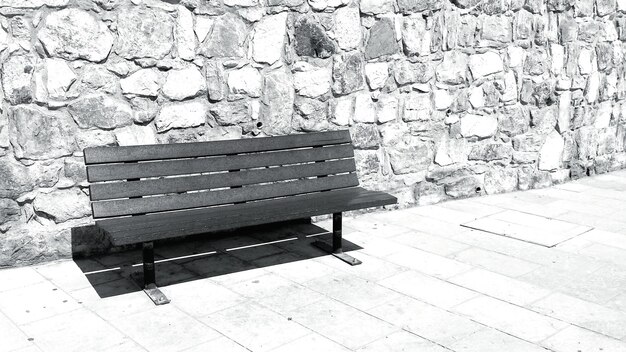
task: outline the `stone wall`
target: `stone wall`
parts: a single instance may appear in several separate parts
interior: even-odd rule
[[[350,128],[354,139],[360,179],[367,188],[387,190],[398,196],[402,205],[434,203],[446,199],[542,187],[572,178],[624,167],[626,126],[624,63],[626,31],[626,0],[379,0],[8,0],[0,0],[0,55],[2,87],[0,129],[0,267],[66,257],[85,244],[70,230],[91,223],[81,149],[91,146],[144,144],[210,140]]]

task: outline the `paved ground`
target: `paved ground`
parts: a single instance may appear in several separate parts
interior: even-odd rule
[[[90,259],[0,271],[0,350],[5,351],[448,351],[626,351],[626,170],[564,184],[554,188],[450,202],[444,204],[345,218],[345,238],[353,244],[353,254],[365,263],[353,268],[332,257],[322,255],[308,243],[321,231],[316,226],[303,224],[246,231],[247,236],[227,237],[215,241],[174,243],[169,250],[156,249],[163,262],[158,266],[163,290],[172,300],[172,304],[156,307],[132,281],[140,253],[136,251]],[[506,234],[511,238],[469,227]]]

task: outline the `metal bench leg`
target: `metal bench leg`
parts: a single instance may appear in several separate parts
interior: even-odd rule
[[[153,301],[155,305],[161,305],[166,304],[171,302],[160,290],[156,285],[155,278],[154,246],[153,242],[143,242],[143,262],[144,284],[144,291],[148,296]]]
[[[342,241],[342,213],[333,213],[333,218],[332,247],[325,243],[326,242],[318,241],[314,242],[313,245],[329,253],[347,263],[351,265],[358,265],[362,263],[361,261],[343,252]]]

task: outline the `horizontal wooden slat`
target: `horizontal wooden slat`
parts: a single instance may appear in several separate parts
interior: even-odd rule
[[[102,229],[109,234],[114,245],[123,245],[161,239],[208,232],[299,218],[385,205],[397,203],[396,198],[385,193],[370,191],[360,188],[347,189],[264,201],[213,208],[203,209],[203,215],[189,218],[187,212],[171,213],[169,221],[164,225],[159,223],[155,226],[145,225],[138,228],[132,228],[114,227],[116,218],[96,222]],[[159,216],[148,216],[140,217],[145,224],[146,218],[152,218],[157,221]],[[116,219],[122,222],[135,220],[134,219]],[[294,206],[295,201],[299,206]]]
[[[110,231],[140,229],[151,227],[159,227],[167,225],[168,223],[180,221],[189,222],[209,216],[225,217],[232,216],[234,211],[249,209],[253,211],[260,211],[273,204],[278,199],[267,199],[244,203],[237,204],[236,208],[232,208],[232,204],[170,212],[146,214],[148,215],[117,218],[97,219],[97,223]],[[300,205],[320,201],[331,201],[337,198],[356,197],[365,191],[369,192],[360,187],[351,187],[323,192],[304,194],[279,199],[281,204],[287,204],[296,208]]]
[[[396,202],[390,195],[377,195],[362,196],[355,199],[345,200],[339,199],[316,204],[316,206],[288,207],[277,205],[269,205],[271,212],[264,210],[254,212],[250,211],[232,210],[239,212],[238,216],[214,217],[210,215],[205,218],[192,222],[184,222],[178,221],[172,222],[162,227],[151,227],[131,231],[123,230],[109,233],[115,241],[123,241],[129,243],[144,242],[147,235],[152,240],[162,239],[219,230],[230,229],[247,226],[282,221],[338,212],[392,204]]]
[[[306,147],[342,144],[351,142],[349,131],[337,131],[270,137],[264,137],[245,139],[205,142],[170,144],[143,146],[111,147],[105,147],[85,148],[84,153],[85,161],[87,165],[103,163],[144,161],[207,156],[212,156],[287,149]]]
[[[107,181],[142,178],[180,175],[233,170],[248,168],[272,166],[353,157],[354,153],[351,145],[339,145],[320,148],[313,148],[271,152],[226,156],[191,159],[156,161],[151,162],[103,165],[92,165],[87,167],[87,174],[89,182]]]
[[[358,181],[355,173],[328,177],[262,185],[246,186],[241,188],[193,193],[131,199],[125,199],[95,202],[92,203],[92,210],[94,218],[99,218],[175,210],[210,206],[231,203],[287,196],[312,192],[356,186]]]
[[[184,192],[198,190],[205,190],[223,187],[230,187],[288,180],[306,177],[329,175],[355,171],[355,164],[353,159],[343,159],[318,163],[302,164],[234,172],[226,172],[215,174],[155,179],[137,181],[91,184],[90,189],[91,200],[102,200]]]

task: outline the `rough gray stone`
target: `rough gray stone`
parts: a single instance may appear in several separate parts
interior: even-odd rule
[[[491,42],[493,46],[500,46],[510,42],[512,39],[512,28],[511,19],[506,16],[484,16],[482,23],[482,39]]]
[[[559,16],[559,29],[560,39],[561,43],[565,43],[572,42],[576,40],[578,36],[578,25],[576,21],[572,17],[568,15]]]
[[[67,190],[56,190],[49,193],[38,194],[33,203],[33,206],[36,212],[41,213],[58,223],[65,222],[72,219],[79,219],[91,215],[91,211],[90,207],[89,198],[78,189],[74,188]]]
[[[5,157],[0,160],[0,198],[5,198],[16,199],[21,195],[34,189],[36,182],[31,175],[29,168],[18,162],[11,157]]]
[[[398,52],[398,47],[394,25],[391,19],[387,18],[382,18],[373,25],[370,30],[370,35],[365,48],[365,59],[372,59],[387,55],[392,55]]]
[[[158,72],[153,69],[142,69],[135,72],[128,77],[120,80],[121,89],[124,94],[129,94],[139,96],[150,96],[155,97],[158,95],[161,83],[161,78]]]
[[[116,145],[116,141],[115,136],[112,131],[96,130],[78,130],[76,134],[76,141],[78,145],[79,151],[89,147],[112,146]]]
[[[351,50],[360,46],[362,41],[361,22],[359,14],[359,10],[357,7],[349,6],[345,6],[336,10],[334,14],[334,22],[335,26],[334,30],[336,39],[339,47],[344,50]]]
[[[306,68],[306,70],[295,72],[293,76],[293,84],[296,91],[299,95],[307,97],[314,98],[322,96],[329,92],[331,87],[331,73],[330,69],[323,68],[319,68],[311,66]]]
[[[184,128],[200,126],[205,124],[209,110],[208,105],[201,101],[184,101],[186,102],[175,103],[164,105],[159,112],[154,122],[158,133],[162,133],[174,128]]]
[[[443,0],[398,0],[398,7],[400,11],[405,14],[410,14],[429,10],[433,11],[441,9],[443,6]]]
[[[487,194],[493,194],[516,191],[518,184],[518,172],[516,169],[512,168],[493,167],[486,172],[484,178],[484,189]]]
[[[3,246],[0,246],[0,267],[24,265],[53,260],[70,258],[72,254],[71,232],[69,228],[50,230],[45,230],[40,226],[35,228],[24,226],[16,226],[3,235]],[[20,0],[23,1],[31,1],[29,0]],[[33,0],[39,2],[39,0]]]
[[[445,133],[438,142],[434,160],[437,165],[442,166],[446,166],[454,164],[461,164],[466,162],[468,158],[467,145],[467,141],[462,138],[451,138]]]
[[[272,64],[280,60],[284,49],[286,33],[286,29],[287,13],[283,13],[265,17],[255,26],[254,36],[252,42],[253,57],[256,62]]]
[[[133,115],[130,105],[124,101],[102,94],[91,94],[86,96],[82,97],[68,105],[68,110],[80,128],[90,128],[95,127],[103,129],[111,129],[131,124],[132,123]]]
[[[375,177],[379,173],[380,167],[380,160],[377,151],[369,150],[355,150],[355,158],[357,174],[360,179],[371,177]]]
[[[326,112],[328,108],[326,102],[322,102],[318,100],[309,98],[297,97],[295,104],[295,113],[292,120],[292,123],[295,130],[306,132],[316,132],[328,130],[329,126],[329,122],[326,116]]]
[[[72,97],[76,97],[87,92],[94,93],[92,92],[99,91],[114,94],[120,90],[118,80],[116,76],[105,68],[98,65],[88,65],[83,68],[79,78],[71,87],[67,95]]]
[[[372,124],[355,124],[350,130],[354,147],[360,149],[374,149],[379,147],[380,141],[380,134],[376,125]]]
[[[502,59],[498,54],[492,51],[484,53],[471,55],[469,58],[469,68],[475,80],[476,79],[481,78],[488,75],[500,72],[504,70]]]
[[[596,56],[597,60],[598,70],[602,72],[610,70],[613,66],[614,55],[614,51],[613,46],[609,43],[598,43],[596,46]]]
[[[416,63],[414,64],[407,61],[397,61],[393,67],[393,71],[394,77],[398,85],[403,85],[417,83],[427,83],[433,75],[432,68],[426,64],[422,63]]]
[[[507,144],[497,143],[491,143],[487,144],[478,144],[473,146],[469,155],[469,160],[477,160],[486,161],[503,160],[510,159],[512,155],[512,149],[511,145]]]
[[[294,46],[296,54],[300,56],[307,56],[312,57],[327,58],[336,52],[335,44],[328,36],[323,28],[315,17],[308,15],[303,15],[298,17],[294,26]]]
[[[148,123],[153,120],[156,116],[158,112],[158,106],[156,102],[152,100],[145,98],[136,97],[130,100],[133,111],[133,121],[140,124],[144,124]]]
[[[332,88],[334,93],[340,95],[348,94],[363,88],[364,84],[363,70],[364,66],[362,54],[358,53],[348,53],[334,56],[332,77],[333,75],[333,83]]]
[[[546,107],[541,109],[532,108],[530,109],[531,117],[531,125],[533,126],[534,130],[540,133],[549,133],[556,127],[558,118],[558,113],[555,107]]]
[[[306,0],[268,0],[268,5],[271,6],[281,7],[296,8],[300,6],[306,2]]]
[[[386,95],[380,97],[376,103],[376,112],[377,120],[380,124],[396,120],[398,116],[398,101],[395,96]]]
[[[425,21],[421,14],[416,14],[404,17],[402,23],[402,37],[404,52],[408,55],[418,55],[422,56],[430,54],[431,50],[430,46],[431,44],[431,32],[427,29]]]
[[[430,94],[422,94],[413,92],[406,96],[404,103],[404,109],[402,118],[404,122],[419,121],[426,121],[430,120],[432,111],[432,103],[430,98]]]
[[[69,179],[70,179],[76,183],[80,183],[87,180],[87,176],[83,158],[64,158],[64,166],[63,168],[64,172],[64,176]]]
[[[381,14],[395,11],[394,10],[394,0],[361,0],[360,3],[360,9],[362,13],[373,15]]]
[[[3,232],[7,231],[9,228],[8,223],[18,220],[20,215],[20,209],[19,205],[15,201],[8,199],[0,199],[0,231]]]
[[[69,0],[0,0],[0,7],[11,7],[23,9],[29,9],[38,8],[43,6],[54,7],[59,7],[66,6],[69,2]]]
[[[524,40],[531,39],[533,34],[533,30],[532,26],[534,22],[534,18],[532,14],[525,10],[521,10],[515,14],[514,24],[513,38],[516,40]]]
[[[487,115],[483,116],[471,114],[467,114],[460,119],[461,135],[465,137],[470,137],[487,138],[492,136],[496,133],[498,126],[498,121],[496,117],[492,115]]]
[[[211,115],[216,121],[219,124],[223,126],[234,125],[245,122],[250,120],[250,115],[248,107],[244,102],[240,101],[233,104],[226,104],[224,103],[212,105],[209,111]]]
[[[222,66],[219,63],[212,61],[206,63],[205,67],[206,83],[209,99],[209,100],[214,101],[220,101],[225,98],[224,89],[224,74]]]
[[[416,201],[419,206],[423,206],[438,203],[446,199],[445,191],[443,186],[437,185],[430,182],[420,182],[415,188],[415,195]]]
[[[535,133],[534,131],[513,137],[512,140],[513,146],[516,151],[529,152],[538,152],[545,140],[545,136]]]
[[[547,55],[546,55],[545,51],[539,50],[531,50],[527,51],[526,58],[524,62],[524,73],[531,75],[541,75],[547,71],[548,67]]]
[[[11,142],[16,158],[21,159],[25,158],[27,159],[42,160],[71,155],[75,149],[74,135],[75,125],[68,113],[63,111],[55,112],[46,110],[33,105],[22,105],[13,108],[10,120],[11,134]]]
[[[88,12],[82,10],[71,8],[50,13],[45,19],[43,26],[39,31],[37,37],[42,44],[49,55],[70,60],[83,59],[95,62],[101,62],[107,58],[111,50],[114,39],[104,22],[100,21],[94,16]]]
[[[611,14],[615,12],[616,8],[616,0],[596,0],[596,9],[597,13],[599,16],[603,16]]]
[[[66,61],[59,59],[45,59],[46,67],[46,74],[47,78],[46,83],[46,88],[49,98],[54,99],[64,99],[66,92],[70,86],[77,78],[75,74],[67,64]]]
[[[455,198],[469,197],[473,196],[480,195],[484,192],[484,175],[471,175],[462,177],[446,182],[445,187],[445,193],[449,196]]]
[[[230,94],[245,94],[254,97],[260,97],[262,90],[262,77],[258,70],[250,65],[247,65],[240,69],[229,72],[227,80]]]
[[[481,6],[482,11],[488,15],[501,14],[506,12],[511,4],[511,1],[505,0],[484,0]]]
[[[458,7],[463,9],[472,8],[481,3],[481,0],[453,0],[452,2]]]
[[[33,92],[30,84],[33,74],[35,61],[32,57],[27,55],[17,54],[8,57],[2,66],[2,85],[6,99],[13,105],[22,104],[27,104],[33,102]]]
[[[288,134],[291,130],[291,123],[295,94],[292,81],[292,75],[285,70],[279,69],[269,73],[265,76],[263,93],[261,99],[260,120],[264,126],[264,131],[268,134],[272,135],[281,134]]]
[[[189,66],[179,70],[172,70],[168,72],[165,82],[162,88],[163,95],[172,100],[182,100],[187,98],[194,97],[198,95],[206,90],[206,81],[199,70],[199,69],[194,66]]]
[[[392,143],[386,150],[389,155],[390,163],[394,173],[398,175],[413,173],[423,173],[424,178],[429,165],[433,162],[434,151],[430,142],[425,142],[414,136],[406,136]]]
[[[468,61],[467,60],[467,55],[457,51],[446,51],[443,60],[437,67],[435,71],[437,79],[440,82],[448,84],[460,84],[465,82]]]
[[[523,108],[519,106],[513,106],[507,107],[498,115],[498,125],[501,132],[505,133],[508,137],[513,137],[517,135],[522,134],[528,131],[530,123],[530,117],[527,111]]]
[[[155,130],[152,126],[142,126],[133,124],[129,126],[121,128],[115,130],[115,137],[118,145],[121,146],[148,145],[156,144],[158,143]]]
[[[189,61],[194,59],[196,52],[196,37],[194,31],[194,19],[192,14],[186,7],[178,5],[177,8],[177,19],[175,25],[175,35],[177,52],[179,57]]]
[[[134,6],[118,12],[117,25],[118,38],[115,51],[121,56],[127,59],[140,59],[144,58],[161,59],[165,57],[172,49],[174,41],[173,29],[174,27],[173,19],[170,15],[163,11],[151,8],[136,7]]]
[[[365,73],[368,84],[372,90],[379,89],[383,87],[389,76],[389,66],[385,61],[380,63],[369,63],[365,65]]]

